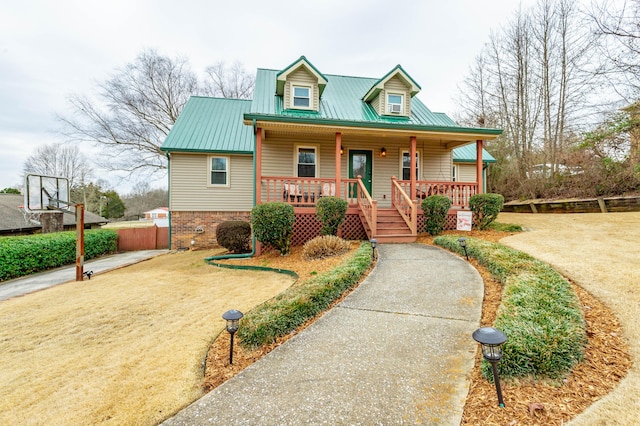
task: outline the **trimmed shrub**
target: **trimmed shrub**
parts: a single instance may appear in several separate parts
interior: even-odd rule
[[[446,224],[446,220],[448,211],[451,206],[451,201],[448,197],[441,195],[432,195],[423,200],[421,206],[424,212],[425,220],[425,230],[431,235],[438,235],[442,233]]]
[[[262,243],[273,247],[283,255],[287,255],[290,251],[291,239],[295,218],[294,209],[291,205],[284,203],[271,202],[257,205],[251,210],[251,225],[256,239]]]
[[[76,232],[60,232],[56,233],[0,238],[0,281],[6,280],[74,263],[76,259]],[[113,230],[87,230],[85,234],[85,260],[117,251],[117,232]]]
[[[302,256],[306,260],[310,260],[321,259],[326,257],[337,256],[342,254],[349,250],[350,246],[349,242],[339,237],[332,235],[323,235],[325,236],[320,236],[308,241],[304,244]]]
[[[503,347],[504,356],[498,367],[501,375],[515,377],[545,377],[555,379],[568,374],[576,363],[583,359],[587,340],[586,329],[579,300],[568,282],[548,265],[524,253],[499,244],[475,239],[467,238],[467,249],[469,256],[474,257],[493,274],[504,286],[502,302],[494,325],[509,337]],[[463,255],[462,250],[455,236],[438,236],[433,243]],[[482,373],[488,379],[492,378],[491,368],[487,362],[483,362]]]
[[[316,216],[322,225],[321,235],[337,235],[339,228],[345,221],[348,204],[346,201],[340,198],[332,196],[319,198],[316,207]]]
[[[352,288],[369,268],[372,257],[372,250],[370,244],[362,243],[357,251],[342,262],[336,269],[324,273],[299,283],[272,299],[260,305],[245,315],[237,334],[242,346],[254,349],[263,345],[274,343],[277,339],[290,333],[304,323],[325,310],[348,289]]]
[[[246,253],[250,251],[250,243],[251,227],[249,223],[241,220],[229,220],[219,224],[216,229],[216,239],[219,245],[234,253]]]
[[[469,201],[470,209],[473,213],[474,223],[480,230],[486,230],[492,222],[496,219],[504,204],[504,197],[499,194],[494,194],[488,193],[486,194],[477,194],[472,196]]]

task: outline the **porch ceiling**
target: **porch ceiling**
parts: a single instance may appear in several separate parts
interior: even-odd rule
[[[344,126],[334,126],[279,122],[263,122],[257,121],[256,126],[266,131],[268,135],[290,137],[298,137],[306,135],[320,137],[334,137],[335,133],[341,133],[343,137],[364,137],[368,138],[375,137],[376,139],[385,138],[399,138],[415,136],[421,141],[438,143],[448,148],[453,148],[464,145],[477,140],[494,140],[499,135],[491,135],[476,133],[459,133],[454,131],[440,130],[431,130],[427,131],[400,129],[392,129],[368,128]]]

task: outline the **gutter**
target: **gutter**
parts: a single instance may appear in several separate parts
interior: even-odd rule
[[[169,208],[168,215],[168,225],[169,223],[168,232],[168,250],[172,250],[172,220],[171,207],[170,209],[171,203],[171,196],[170,175],[171,171],[170,164],[170,154],[167,150],[166,155],[168,163],[167,166],[168,190],[168,204]]]

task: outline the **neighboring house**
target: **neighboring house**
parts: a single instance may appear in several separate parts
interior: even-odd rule
[[[168,207],[160,207],[155,209],[147,211],[144,212],[144,219],[152,220],[153,219],[164,219],[168,218],[168,214],[169,210]]]
[[[41,232],[40,216],[47,213],[42,213],[30,214],[25,212],[23,208],[24,202],[24,196],[15,194],[0,194],[0,236],[19,235],[27,235]],[[85,229],[96,229],[108,222],[108,220],[85,210]],[[64,230],[76,230],[75,212],[64,212],[63,217],[63,222]]]
[[[484,161],[483,140],[493,140],[502,133],[497,129],[460,127],[444,113],[432,113],[416,96],[421,88],[399,64],[379,79],[323,74],[303,56],[282,70],[258,69],[253,100],[239,100],[199,97],[191,97],[161,148],[169,156],[169,181],[171,236],[171,248],[215,246],[215,229],[218,223],[232,219],[249,220],[253,205],[268,202],[285,202],[294,206],[296,218],[292,243],[300,244],[320,233],[320,225],[315,216],[315,203],[323,196],[333,195],[348,201],[347,219],[341,230],[342,237],[354,239],[376,238],[381,242],[415,241],[423,222],[420,201],[431,194],[444,194],[452,199],[450,226],[455,226],[455,210],[468,208],[469,196],[482,192]],[[475,172],[470,177],[459,165],[460,175],[454,179],[453,150],[470,144],[474,152]]]

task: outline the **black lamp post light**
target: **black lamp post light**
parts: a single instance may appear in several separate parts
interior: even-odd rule
[[[371,239],[370,242],[372,250],[372,257],[373,259],[377,258],[376,252],[377,244],[377,240],[375,239]]]
[[[230,347],[229,364],[232,365],[233,361],[233,351],[234,335],[237,331],[239,327],[239,323],[240,319],[244,316],[242,312],[234,309],[225,312],[221,317],[226,320],[226,329],[230,336]]]
[[[458,241],[461,247],[463,248],[467,261],[469,260],[469,258],[467,250],[466,238],[462,237],[458,239]]]
[[[480,343],[482,347],[482,352],[484,359],[491,363],[499,404],[500,407],[505,407],[504,403],[499,378],[497,368],[497,364],[503,357],[502,345],[506,342],[507,336],[501,331],[491,327],[482,327],[473,332],[472,336],[474,340]]]

